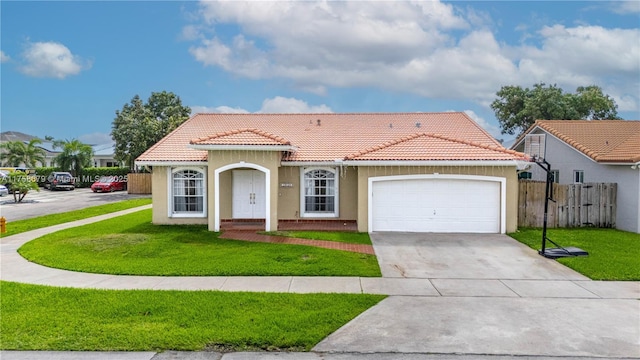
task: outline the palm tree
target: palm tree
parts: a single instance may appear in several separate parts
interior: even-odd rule
[[[53,148],[61,148],[62,152],[54,158],[54,162],[64,171],[72,171],[75,176],[81,175],[82,169],[86,167],[90,167],[93,155],[93,148],[89,145],[83,143],[76,139],[70,140],[60,140],[54,141]]]
[[[41,147],[37,146],[43,142],[39,139],[35,138],[26,143],[18,140],[15,141],[11,141],[0,144],[0,149],[2,149],[0,156],[4,162],[6,162],[9,166],[18,167],[23,165],[29,167],[35,167],[39,162],[43,167],[45,164],[45,152]]]

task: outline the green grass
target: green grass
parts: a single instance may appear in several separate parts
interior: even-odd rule
[[[101,351],[222,350],[283,350],[306,351],[360,313],[382,300],[385,296],[357,294],[291,294],[269,293],[231,293],[207,291],[96,290],[63,288],[0,282],[2,317],[0,328],[2,334],[0,348],[4,350],[80,350]]]
[[[135,275],[190,276],[382,276],[375,256],[363,254],[298,245],[273,244],[219,239],[217,233],[208,231],[206,226],[192,225],[152,225],[150,209],[131,214],[50,234],[27,243],[17,251],[27,259],[46,266],[84,272]]]
[[[308,239],[334,241],[339,242],[359,244],[371,245],[371,241],[369,237],[368,233],[344,232],[316,231],[277,231],[273,232],[261,232],[264,234],[269,235]]]
[[[638,234],[611,229],[579,228],[569,229],[549,229],[546,236],[563,247],[574,246],[587,251],[590,255],[586,257],[563,258],[558,259],[559,262],[594,280],[640,280],[640,234]],[[538,251],[541,247],[542,229],[523,228],[516,232],[508,235]],[[556,247],[548,242],[547,247]]]
[[[108,204],[95,206],[73,211],[47,215],[21,220],[7,222],[7,233],[0,234],[0,238],[32,230],[46,227],[82,219],[119,211],[144,205],[151,204],[151,198],[137,198]]]

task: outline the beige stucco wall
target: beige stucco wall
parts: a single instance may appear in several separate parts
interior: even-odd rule
[[[214,189],[215,175],[216,170],[230,165],[237,164],[237,166],[226,170],[220,173],[220,220],[231,217],[231,173],[233,169],[252,168],[251,165],[256,165],[266,168],[270,171],[269,179],[270,183],[269,195],[271,200],[267,215],[273,231],[277,229],[278,209],[279,169],[281,153],[276,151],[242,151],[238,150],[226,151],[219,151],[217,150],[208,152],[208,172],[207,176],[208,188],[208,224],[209,230],[215,230],[215,193]]]
[[[289,220],[299,218],[300,214],[301,180],[301,167],[283,166],[279,172],[280,177],[279,184],[279,219],[285,219]],[[356,220],[357,216],[357,205],[358,193],[357,189],[358,183],[358,170],[354,167],[337,168],[339,195],[339,207],[338,218],[332,217],[325,219]],[[282,184],[291,184],[291,187],[283,187]],[[315,217],[314,219],[324,219]]]
[[[208,224],[210,231],[214,229],[215,214],[214,173],[216,169],[232,164],[239,164],[242,160],[247,164],[255,164],[269,169],[271,185],[270,190],[271,201],[269,215],[272,229],[276,229],[278,219],[296,219],[300,210],[300,167],[280,166],[280,152],[234,151],[210,151],[209,156],[209,165],[207,169],[207,207],[208,219],[200,218],[169,218],[168,213],[168,190],[167,167],[154,166],[152,175],[153,223],[158,224]],[[426,167],[382,166],[380,167],[346,167],[338,169],[339,179],[339,220],[357,220],[359,231],[366,232],[368,228],[368,179],[372,177],[423,174],[435,174],[468,175],[502,177],[506,179],[506,232],[517,231],[518,184],[515,166],[497,166],[479,167],[475,166],[449,167]],[[228,219],[232,217],[232,169],[220,173],[220,219]],[[251,168],[238,165],[238,169]],[[291,183],[291,187],[280,185]]]
[[[220,213],[221,219],[231,219],[232,217],[232,178],[232,170],[221,172],[219,182],[220,180]]]
[[[182,217],[176,218],[171,218],[168,213],[169,199],[168,167],[160,166],[154,166],[152,172],[152,201],[153,205],[152,216],[152,222],[155,224],[207,224],[207,219],[202,217],[196,218],[186,218]],[[204,167],[198,167],[201,171]]]
[[[359,167],[358,172],[358,215],[357,219],[358,231],[364,232],[368,232],[368,179],[372,177],[427,174],[456,175],[467,175],[501,177],[506,179],[506,232],[513,232],[517,230],[518,188],[517,175],[515,166],[488,166],[484,167],[470,166],[445,167],[401,166],[383,166],[379,167]]]

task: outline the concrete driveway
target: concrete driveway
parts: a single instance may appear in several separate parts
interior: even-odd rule
[[[533,250],[504,235],[456,234],[373,233],[371,237],[385,281],[398,281],[404,277],[434,292],[423,291],[424,296],[391,296],[363,313],[315,346],[313,350],[331,352],[427,354],[463,354],[473,356],[498,355],[569,357],[640,358],[640,283],[611,284],[627,289],[630,298],[603,298],[593,291],[594,285],[601,285],[552,260],[541,257]],[[615,297],[626,291],[614,290]]]
[[[528,279],[551,280],[588,280],[584,276],[554,261],[540,256],[537,252],[509,237],[501,234],[445,234],[423,233],[372,233],[371,239],[384,277],[397,278],[466,279]]]

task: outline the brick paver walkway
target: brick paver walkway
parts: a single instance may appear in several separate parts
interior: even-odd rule
[[[224,232],[218,237],[222,239],[238,240],[254,242],[301,245],[318,247],[322,248],[360,253],[369,254],[373,255],[374,253],[373,245],[355,244],[332,241],[316,240],[284,237],[259,234],[254,231],[230,230]]]

